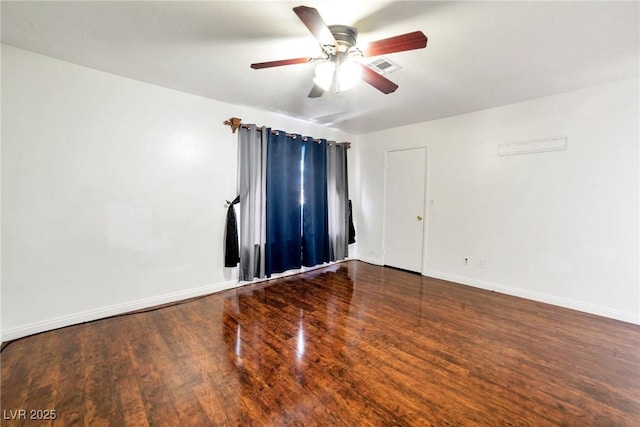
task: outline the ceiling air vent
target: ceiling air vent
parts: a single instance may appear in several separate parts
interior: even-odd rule
[[[401,67],[384,57],[375,60],[368,64],[367,65],[371,68],[377,72],[381,74],[389,74],[401,68]]]

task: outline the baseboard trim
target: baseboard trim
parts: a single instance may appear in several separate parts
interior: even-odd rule
[[[271,278],[259,279],[247,282],[228,281],[161,295],[95,309],[58,317],[44,321],[31,323],[23,326],[7,330],[2,332],[0,341],[4,343],[13,340],[35,334],[118,315],[169,303],[175,302],[226,290],[303,273],[334,266],[342,262],[352,260],[352,257],[336,262],[327,263],[311,267],[303,267],[297,270],[292,270],[273,275]]]
[[[352,258],[369,264],[371,264],[379,266],[383,266],[383,264],[382,259],[378,258],[370,257],[356,255]]]
[[[280,273],[273,273],[271,277],[265,278],[257,278],[250,281],[240,281],[239,286],[244,286],[248,285],[257,284],[269,281],[296,275],[321,269],[326,269],[337,265],[341,263],[350,261],[355,259],[348,257],[338,261],[334,261],[316,265],[311,267],[307,267],[303,266],[299,269],[288,270]]]
[[[453,282],[478,288],[498,292],[504,294],[523,298],[588,313],[634,324],[640,325],[640,314],[612,309],[607,307],[592,304],[538,292],[521,289],[480,280],[467,277],[454,275],[432,270],[425,270],[422,274],[426,276]]]
[[[121,314],[218,292],[249,284],[253,282],[244,282],[240,284],[236,281],[228,281],[161,295],[76,313],[26,325],[8,330],[2,332],[1,341],[5,342],[31,335]],[[547,294],[521,289],[467,277],[454,275],[432,270],[424,270],[423,275],[474,287],[576,310],[634,324],[640,325],[640,314],[627,312]],[[373,265],[382,265],[381,259],[355,256],[344,261],[356,259]],[[285,272],[282,277],[331,266],[331,263],[300,271]]]
[[[238,281],[227,281],[219,283],[161,295],[113,305],[62,316],[40,322],[36,322],[19,327],[3,331],[1,341],[5,342],[31,335],[77,324],[83,323],[160,305],[184,300],[217,292],[237,287]]]

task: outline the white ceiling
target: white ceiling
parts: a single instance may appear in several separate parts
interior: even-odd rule
[[[210,1],[206,2],[168,1],[53,2],[1,1],[2,43],[100,70],[237,105],[245,105],[323,124],[358,134],[464,113],[572,90],[609,81],[638,76],[640,59],[640,2],[536,2],[326,1],[296,0],[291,1]],[[321,52],[315,40],[291,9],[300,4],[317,8],[327,24],[354,25],[359,31],[359,44],[421,29],[429,39],[426,49],[391,54],[387,57],[402,68],[387,77],[400,85],[396,92],[386,96],[362,81],[352,91],[307,99],[314,71],[313,63],[259,70],[249,69],[249,63],[317,55]]]

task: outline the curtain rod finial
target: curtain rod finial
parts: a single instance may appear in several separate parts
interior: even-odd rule
[[[240,127],[241,123],[241,119],[236,117],[233,117],[229,119],[224,121],[223,124],[226,125],[230,126],[232,130],[232,133],[235,133],[238,128]]]

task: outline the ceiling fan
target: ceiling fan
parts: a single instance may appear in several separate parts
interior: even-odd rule
[[[305,57],[257,63],[250,64],[252,69],[259,69],[304,63],[316,62],[316,76],[314,80],[314,86],[307,97],[314,98],[322,96],[325,91],[339,92],[347,89],[361,79],[385,94],[393,93],[399,86],[359,61],[362,58],[410,50],[425,48],[427,43],[427,37],[420,31],[413,32],[372,42],[363,51],[356,46],[357,36],[357,29],[344,25],[326,25],[316,8],[299,6],[292,9],[318,41],[322,49],[324,56],[320,57]]]

